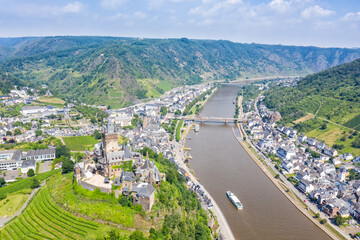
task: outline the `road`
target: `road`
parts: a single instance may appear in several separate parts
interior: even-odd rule
[[[220,228],[220,232],[223,236],[223,239],[230,240],[236,239],[235,238],[227,221],[221,210],[215,201],[207,190],[203,187],[202,188],[202,189],[208,197],[213,205],[212,209],[211,210],[217,218]],[[184,161],[185,157],[182,144],[187,134],[190,130],[190,126],[189,125],[186,131],[186,134],[184,134],[182,139],[178,144],[175,140],[174,142],[176,158],[177,162],[181,168],[183,168],[189,175],[190,180],[194,183],[194,184],[202,186],[201,185],[195,176],[192,174],[187,166]]]
[[[20,210],[13,215],[8,217],[0,217],[0,227],[3,227],[7,221],[8,222],[11,219],[15,217],[15,216],[19,216],[27,206],[29,202],[34,196],[39,189],[45,184],[45,182],[41,184],[40,187],[37,188],[32,191],[29,197],[21,208]]]

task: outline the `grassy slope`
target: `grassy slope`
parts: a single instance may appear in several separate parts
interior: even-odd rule
[[[0,232],[1,239],[51,239],[55,238],[66,239],[92,239],[103,236],[105,232],[112,229],[111,227],[79,218],[69,213],[58,207],[51,197],[48,188],[46,187],[39,191],[32,201],[21,215],[5,226]]]
[[[89,149],[90,148],[94,146],[94,145],[99,142],[92,136],[73,136],[69,137],[63,137],[63,139],[68,148],[70,148],[71,151],[85,151],[85,148]]]
[[[0,201],[0,217],[11,216],[17,212],[23,205],[30,195],[31,191],[32,190],[24,190],[8,195],[7,198]]]
[[[265,104],[271,108],[277,108],[283,116],[283,121],[287,123],[293,122],[297,128],[310,137],[315,137],[323,141],[330,146],[334,144],[340,144],[345,146],[339,153],[349,152],[355,155],[360,155],[360,148],[352,148],[352,142],[356,139],[349,133],[355,130],[360,130],[360,60],[356,60],[350,63],[341,65],[307,77],[300,81],[297,87],[291,88],[274,87],[266,93]],[[309,116],[317,114],[317,119],[303,118],[305,116]],[[327,125],[327,129],[321,129],[321,126],[325,121]],[[341,125],[352,128],[350,129],[341,126]]]

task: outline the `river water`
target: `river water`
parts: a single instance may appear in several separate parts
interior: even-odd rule
[[[193,160],[190,160],[190,167],[194,170],[196,175],[218,204],[226,218],[237,240],[238,239],[269,239],[273,240],[290,239],[301,239],[308,240],[323,239],[330,240],[328,236],[301,213],[290,202],[274,185],[248,155],[234,137],[232,131],[232,126],[220,124],[202,124],[198,133],[190,132],[191,139],[185,144],[190,147]],[[200,116],[233,117],[235,107],[233,102],[240,86],[232,85],[221,87],[207,103]],[[244,205],[244,210],[237,210],[230,202],[224,193],[228,190],[233,191]]]

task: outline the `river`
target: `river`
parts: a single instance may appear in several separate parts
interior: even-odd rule
[[[193,158],[190,162],[190,167],[194,170],[196,175],[218,204],[226,218],[237,240],[238,239],[269,239],[273,240],[290,239],[318,240],[323,239],[330,240],[328,236],[301,213],[290,202],[273,184],[253,161],[233,136],[231,125],[215,124],[202,124],[198,133],[190,132],[191,140],[187,141],[187,145],[191,148],[191,154]],[[221,87],[207,103],[200,116],[233,117],[235,107],[233,102],[240,86],[233,85]],[[224,193],[228,190],[234,192],[244,205],[244,210],[237,210],[230,202]]]

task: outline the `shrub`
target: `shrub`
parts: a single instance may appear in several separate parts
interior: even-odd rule
[[[28,178],[29,177],[33,177],[35,174],[35,173],[33,169],[29,169],[27,173]]]

